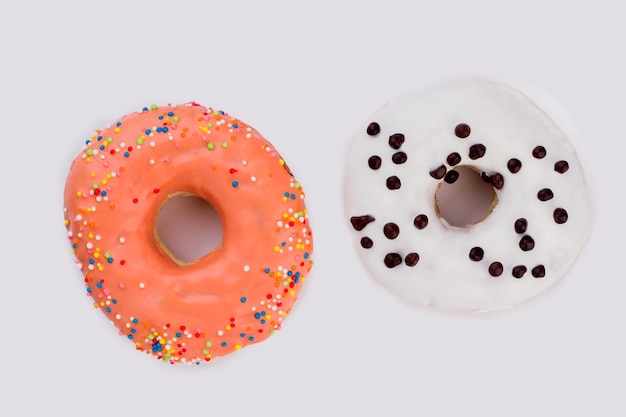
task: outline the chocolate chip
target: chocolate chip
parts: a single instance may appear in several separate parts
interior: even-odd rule
[[[381,166],[382,161],[380,157],[375,155],[373,156],[371,156],[368,160],[368,164],[371,169],[376,170],[380,168]]]
[[[399,254],[395,253],[389,253],[385,256],[384,261],[385,265],[389,268],[392,268],[401,264],[402,262],[402,258]]]
[[[489,175],[484,172],[481,173],[481,179],[484,181],[482,182],[490,183],[491,179]]]
[[[408,254],[407,254],[405,258],[405,264],[408,266],[412,267],[416,265],[418,263],[420,258],[418,253],[413,252]]]
[[[386,223],[384,226],[383,231],[385,235],[388,239],[395,239],[399,234],[400,230],[397,224],[393,223]]]
[[[522,278],[525,273],[527,272],[527,268],[523,265],[517,265],[519,266],[515,266],[512,270],[512,275],[516,278]]]
[[[356,231],[360,231],[364,229],[368,224],[375,221],[374,217],[370,215],[365,215],[361,216],[354,216],[350,218],[350,221],[353,227]]]
[[[541,146],[537,146],[533,149],[532,154],[534,158],[540,159],[544,158],[546,155],[546,151],[545,147]]]
[[[567,222],[568,218],[568,214],[566,210],[562,208],[557,208],[556,210],[555,208],[553,215],[554,219],[557,224],[563,224]]]
[[[526,235],[521,238],[519,242],[519,246],[522,251],[528,251],[532,250],[535,246],[535,244],[534,240],[531,236],[527,235]]]
[[[515,232],[519,234],[522,234],[526,232],[528,224],[527,220],[524,218],[519,218],[515,221],[514,226]]]
[[[450,153],[447,158],[447,163],[452,166],[454,166],[460,163],[462,159],[459,153],[455,152],[451,153]]]
[[[521,161],[515,158],[512,158],[508,161],[507,166],[508,168],[511,173],[515,173],[519,172],[522,166],[522,165]]]
[[[477,262],[482,260],[484,256],[484,250],[480,247],[474,247],[470,250],[469,254],[469,258],[473,261]]]
[[[391,176],[387,178],[386,183],[387,188],[391,190],[395,190],[400,188],[401,187],[401,183],[400,179],[396,176]]]
[[[548,188],[543,188],[545,189],[541,189],[537,194],[537,198],[541,201],[547,201],[553,198],[554,196],[553,192]]]
[[[379,134],[380,132],[380,126],[378,123],[374,122],[373,122],[369,124],[367,128],[367,134],[370,136],[375,136]]]
[[[414,218],[414,222],[413,222],[415,227],[420,230],[424,229],[428,224],[428,218],[425,214],[420,214]]]
[[[469,151],[469,155],[470,159],[475,160],[480,158],[484,156],[486,152],[486,147],[482,144],[475,144],[470,147]]]
[[[453,171],[449,171],[445,176],[444,181],[449,184],[454,184],[452,183],[456,182],[459,177],[459,172],[455,170],[451,170]]]
[[[495,262],[491,263],[488,270],[490,275],[496,277],[500,276],[503,272],[503,267],[502,263],[498,262]]]
[[[470,135],[471,131],[470,126],[464,123],[460,123],[462,124],[458,124],[455,128],[455,135],[459,138],[466,138]]]
[[[491,174],[489,182],[494,188],[498,189],[502,189],[504,184],[504,178],[501,174],[497,173],[496,173],[492,175]]]
[[[392,161],[396,164],[402,164],[406,162],[407,160],[407,154],[403,152],[396,152],[392,157]]]
[[[536,278],[540,278],[545,277],[545,269],[544,265],[538,265],[532,269],[532,275]]]
[[[568,162],[564,160],[559,160],[561,161],[557,161],[554,166],[554,170],[559,173],[562,174],[568,171],[569,170],[569,166]]]
[[[362,237],[364,238],[361,238],[360,243],[363,248],[368,249],[372,247],[373,247],[373,242],[370,238],[366,237]]]
[[[404,142],[405,140],[405,136],[400,133],[396,133],[398,134],[394,134],[389,137],[389,146],[394,149],[399,149]]]
[[[441,165],[431,171],[430,172],[431,177],[435,178],[436,179],[440,179],[444,177],[447,171],[446,167],[443,165]]]

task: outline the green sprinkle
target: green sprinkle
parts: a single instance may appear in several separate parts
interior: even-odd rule
[[[138,138],[136,141],[137,144],[140,145],[144,143],[142,142],[144,142],[142,138]]]
[[[207,347],[211,347],[212,346],[212,342],[211,341],[207,341],[206,344]]]
[[[209,150],[213,150],[215,147],[215,145],[211,142],[210,141],[207,145],[207,147]]]
[[[159,107],[155,104],[152,104],[151,107],[152,110],[155,110]]]
[[[205,355],[206,355],[210,352],[209,351],[205,349],[201,351],[203,352],[202,353]]]
[[[93,189],[98,189],[99,187],[100,186],[96,183],[95,182],[92,186]]]
[[[227,142],[223,142],[222,144],[222,148],[226,148],[228,147],[228,143]]]
[[[171,119],[176,123],[179,121],[179,117],[178,116],[175,116]]]
[[[108,137],[107,140],[108,143],[112,143],[113,142],[113,138],[112,137]]]

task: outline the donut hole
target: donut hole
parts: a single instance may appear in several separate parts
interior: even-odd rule
[[[497,196],[494,187],[483,179],[480,172],[469,166],[457,166],[455,169],[459,175],[457,180],[451,184],[443,181],[439,185],[435,193],[435,209],[439,217],[443,219],[451,226],[462,228],[467,228],[480,222],[487,218],[497,204]]]
[[[161,207],[156,220],[155,237],[157,241],[173,260],[180,264],[188,264],[198,259],[219,247],[222,242],[223,229],[220,217],[214,207],[207,201],[195,195],[181,193],[170,197]]]

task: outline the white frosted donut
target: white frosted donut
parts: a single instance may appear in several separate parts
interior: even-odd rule
[[[591,215],[590,198],[582,167],[573,146],[555,123],[526,96],[507,86],[483,80],[464,80],[396,98],[385,105],[360,127],[349,149],[344,181],[345,208],[359,257],[372,276],[388,290],[409,302],[448,309],[481,311],[511,307],[545,290],[565,274],[583,247],[589,232]],[[491,195],[482,217],[463,223],[462,216],[477,207],[464,207],[476,203],[465,200],[480,192]],[[443,196],[447,196],[445,209],[457,212],[451,217],[444,215]],[[481,188],[467,188],[477,177]]]

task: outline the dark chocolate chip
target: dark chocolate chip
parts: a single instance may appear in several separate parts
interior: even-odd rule
[[[383,231],[385,235],[388,239],[395,239],[399,234],[400,230],[397,224],[393,223],[386,223],[384,226]]]
[[[368,237],[363,237],[362,239],[361,237],[360,243],[363,248],[368,249],[372,247],[373,247],[373,241]]]
[[[534,158],[540,159],[544,158],[546,155],[546,151],[545,147],[541,146],[537,146],[533,149],[532,154]]]
[[[557,161],[554,166],[554,170],[559,173],[562,174],[568,171],[569,170],[569,166],[568,162],[564,160],[559,160],[561,161]]]
[[[490,181],[489,181],[492,186],[497,189],[502,189],[504,184],[504,178],[501,174],[497,173],[490,175]]]
[[[446,167],[443,165],[441,165],[431,171],[430,172],[431,177],[435,178],[436,179],[440,179],[444,177],[447,171]]]
[[[428,218],[425,214],[420,214],[414,218],[414,226],[418,229],[424,229],[428,224]]]
[[[555,208],[553,215],[554,219],[557,224],[563,224],[567,222],[568,218],[568,214],[566,210],[562,208],[557,208],[556,210]]]
[[[450,153],[447,158],[447,163],[452,166],[454,166],[460,163],[462,159],[459,153],[455,152],[451,153]]]
[[[405,264],[408,266],[412,267],[416,265],[418,263],[420,258],[418,253],[413,252],[408,254],[407,254],[405,258]]]
[[[400,188],[401,187],[401,183],[400,179],[396,176],[391,176],[387,178],[386,183],[387,188],[391,190],[396,190]]]
[[[367,134],[370,136],[375,136],[379,134],[380,132],[380,126],[378,123],[374,122],[373,122],[369,124],[367,128]]]
[[[522,167],[522,165],[521,161],[515,158],[512,158],[508,161],[507,166],[508,168],[511,173],[515,173],[519,172]]]
[[[474,247],[470,250],[469,254],[469,258],[473,261],[477,262],[482,260],[484,256],[484,250],[480,247]]]
[[[402,164],[406,162],[407,160],[407,154],[404,152],[396,152],[392,157],[392,159],[393,163],[398,164]]]
[[[519,266],[515,266],[512,270],[512,273],[513,277],[518,278],[518,279],[523,277],[523,276],[527,271],[527,270],[526,266],[522,265],[517,265]]]
[[[522,234],[526,232],[528,224],[527,220],[524,218],[519,218],[515,221],[514,226],[515,232],[519,234]]]
[[[394,149],[398,149],[401,147],[405,140],[405,136],[401,133],[397,133],[392,135],[389,138],[389,146]]]
[[[466,138],[470,135],[471,131],[470,126],[464,123],[460,123],[462,124],[458,124],[455,128],[455,135],[460,138]]]
[[[496,261],[496,262],[491,263],[488,270],[490,275],[496,277],[500,276],[503,272],[503,267],[502,263]]]
[[[519,246],[522,251],[528,251],[532,250],[535,246],[535,244],[534,240],[531,236],[527,235],[526,235],[521,238],[519,242]]]
[[[545,189],[541,189],[537,194],[537,198],[541,201],[547,201],[553,198],[554,196],[553,192],[548,188],[543,188]]]
[[[380,157],[376,155],[372,156],[368,159],[368,164],[371,169],[376,170],[380,168],[381,166],[382,161]]]
[[[352,225],[355,230],[360,231],[364,229],[368,224],[375,221],[374,217],[370,215],[365,215],[361,216],[354,216],[350,218],[350,221]]]
[[[482,144],[475,144],[470,147],[469,151],[469,155],[470,159],[475,160],[480,158],[484,156],[486,152],[486,147]]]
[[[454,184],[452,183],[456,182],[459,177],[459,172],[455,170],[452,170],[447,173],[444,178],[444,181],[449,184]]]
[[[544,265],[538,265],[532,269],[532,275],[536,278],[540,278],[545,277],[545,269]]]
[[[385,265],[389,268],[392,268],[401,264],[402,262],[402,258],[399,254],[395,253],[389,253],[385,256],[384,261]]]
[[[481,178],[484,182],[489,183],[490,183],[491,177],[487,174],[484,172],[481,173]]]

